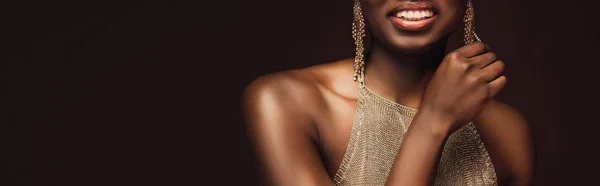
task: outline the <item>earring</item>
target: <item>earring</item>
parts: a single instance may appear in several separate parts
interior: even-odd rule
[[[465,26],[464,31],[464,41],[465,45],[471,43],[475,41],[481,41],[479,37],[477,35],[475,31],[475,14],[472,2],[471,0],[467,0],[467,5],[464,18],[464,22]]]
[[[354,81],[358,80],[362,81],[362,76],[364,72],[364,37],[366,36],[365,31],[365,26],[364,19],[360,3],[358,0],[354,0],[354,20],[352,26],[352,31],[354,42],[355,40],[356,50],[354,64]]]

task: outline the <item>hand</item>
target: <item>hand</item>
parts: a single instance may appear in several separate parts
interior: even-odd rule
[[[435,117],[443,122],[434,123],[434,128],[447,132],[452,132],[469,122],[481,112],[490,99],[498,93],[505,85],[507,81],[505,76],[500,75],[504,69],[504,63],[496,58],[495,54],[489,51],[489,47],[481,42],[474,42],[449,53],[439,66],[429,83],[424,95],[421,107],[426,117]]]

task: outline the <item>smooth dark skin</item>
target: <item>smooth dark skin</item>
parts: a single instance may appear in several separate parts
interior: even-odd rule
[[[529,126],[523,116],[515,109],[492,98],[507,84],[506,77],[501,75],[505,65],[485,44],[478,42],[462,47],[447,54],[444,53],[448,35],[460,25],[464,12],[465,0],[430,0],[438,10],[438,19],[430,29],[420,32],[404,31],[392,26],[386,15],[402,1],[390,0],[365,0],[361,2],[369,30],[373,36],[373,44],[367,60],[366,85],[376,93],[390,100],[419,110],[408,131],[391,170],[386,185],[432,185],[443,145],[448,136],[469,121],[473,121],[492,159],[500,185],[532,185],[534,156]],[[353,79],[352,58],[326,64],[265,75],[252,82],[244,92],[244,111],[249,135],[259,159],[265,183],[269,185],[333,185],[332,180],[341,162],[347,146],[357,106],[358,84]]]

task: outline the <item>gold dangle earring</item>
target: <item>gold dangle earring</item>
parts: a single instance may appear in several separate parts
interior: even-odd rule
[[[467,0],[467,4],[465,13],[464,18],[464,22],[465,26],[464,31],[464,41],[465,45],[471,43],[475,41],[481,41],[479,37],[477,35],[475,31],[475,14],[472,2],[471,0]]]
[[[352,26],[352,31],[354,42],[355,40],[356,50],[354,64],[354,81],[358,80],[362,81],[362,76],[364,72],[364,39],[366,35],[365,32],[365,24],[363,15],[361,7],[359,0],[354,0],[354,20]]]

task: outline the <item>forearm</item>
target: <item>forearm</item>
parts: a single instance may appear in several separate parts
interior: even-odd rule
[[[434,127],[443,125],[436,125],[444,121],[442,121],[435,117],[417,116],[413,121],[410,128],[404,137],[403,142],[399,150],[386,183],[387,186],[401,186],[408,185],[412,186],[425,185],[431,185],[435,178],[435,174],[437,167],[445,141],[449,135],[448,130]]]

